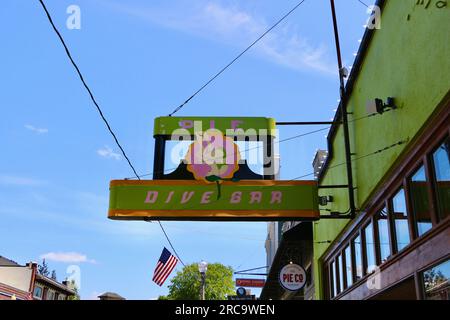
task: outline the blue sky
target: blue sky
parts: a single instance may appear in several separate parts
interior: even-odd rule
[[[114,291],[130,299],[151,299],[168,292],[166,285],[160,288],[151,281],[152,272],[163,246],[169,246],[156,223],[111,221],[107,219],[109,180],[133,176],[131,171],[117,149],[75,73],[37,1],[3,0],[0,15],[1,60],[0,121],[0,233],[2,240],[0,254],[23,263],[46,256],[51,269],[55,269],[60,280],[64,279],[68,265],[79,265],[81,272],[81,297],[87,299],[107,291]],[[47,6],[103,110],[139,173],[151,173],[153,164],[153,118],[168,114],[293,6],[298,1],[238,0],[154,1],[132,0],[46,0]],[[300,8],[183,109],[178,115],[191,116],[262,116],[291,121],[331,120],[338,102],[338,80],[330,12],[328,0],[307,0]],[[218,262],[240,269],[265,266],[266,223],[230,223],[166,222],[165,226],[181,258],[187,263],[200,261]],[[326,146],[325,131],[305,138],[283,143],[280,147],[283,180],[310,173],[315,150]],[[337,0],[344,63],[348,66],[352,65],[367,18],[366,8],[356,0]],[[81,8],[81,30],[66,29],[67,7],[74,4]],[[318,128],[280,128],[281,139]]]

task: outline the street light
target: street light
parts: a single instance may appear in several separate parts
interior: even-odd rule
[[[206,274],[208,263],[205,261],[200,261],[202,262],[198,263],[198,269],[201,275],[201,281],[200,296],[201,300],[205,300],[205,290],[206,278]]]

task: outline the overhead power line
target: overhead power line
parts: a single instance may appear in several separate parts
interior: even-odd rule
[[[83,85],[87,91],[99,114],[122,154],[128,163],[128,164],[136,176],[139,177],[135,169],[123,148],[119,142],[117,137],[104,115],[92,92],[90,88],[86,82],[78,66],[74,60],[61,34],[55,25],[49,12],[44,4],[43,0],[39,0],[42,6],[53,29],[57,35],[59,39],[65,50],[66,54],[76,71]]]
[[[404,144],[409,140],[407,139],[406,139],[393,144],[384,148],[375,151],[365,155],[352,159],[352,163],[353,162],[372,156],[373,156],[393,148]],[[317,173],[316,172],[312,172],[292,179],[288,181],[293,181],[302,179],[313,175]],[[345,165],[346,165],[346,161],[332,166],[329,166],[328,169],[331,169]]]
[[[277,142],[276,144],[279,144],[285,142],[291,141],[297,139],[320,132],[331,129],[329,128],[331,127],[328,127],[324,128],[308,132],[297,135],[283,139]],[[153,175],[155,173],[161,173],[170,172],[177,169],[177,167],[166,169],[160,171],[156,171],[144,174],[139,175],[140,179],[141,178]],[[260,146],[256,146],[258,147],[254,147],[243,150],[241,153],[247,153],[245,152],[263,148]],[[127,180],[135,179],[135,177],[128,177],[124,179]]]
[[[268,266],[262,266],[264,267],[250,268],[252,269],[240,270],[239,270],[234,273],[238,273],[247,272],[254,271],[268,268]]]
[[[248,51],[261,40],[276,27],[289,16],[299,7],[307,0],[302,0],[283,16],[260,36],[239,54],[230,62],[205,83],[185,101],[171,112],[169,115],[170,117],[179,111],[187,104],[197,95],[202,91],[218,77],[231,66]]]
[[[364,2],[360,0],[357,1],[366,7],[369,8],[369,6]]]
[[[165,236],[168,242],[174,253],[175,254],[182,265],[185,266],[184,262],[181,259],[171,242],[169,237],[166,232],[161,222],[162,221],[158,221],[159,225]]]
[[[328,130],[332,127],[327,127],[315,130],[289,137],[281,140],[275,143],[279,144],[297,139],[302,138],[306,136],[321,132],[327,130]],[[163,173],[170,172],[177,169],[177,167],[172,167],[174,168],[170,168],[159,171],[154,171],[152,172],[139,175],[139,178],[148,177],[146,176],[151,176],[155,173]],[[358,121],[372,117],[380,115],[381,114],[375,113],[367,115],[347,121],[350,123]],[[258,147],[253,147],[242,151],[243,153],[257,149],[263,148],[260,146],[256,146]],[[129,178],[125,178],[125,180],[137,179],[134,177],[127,177]],[[386,110],[385,113],[390,111],[392,110]]]
[[[127,161],[129,165],[136,177],[136,178],[140,180],[140,178],[126,153],[120,143],[116,135],[112,129],[109,123],[105,117],[90,88],[86,82],[78,66],[74,60],[61,34],[54,23],[52,18],[43,0],[39,0],[39,1],[47,16],[48,20],[59,39],[65,50],[66,54],[76,71],[83,85],[87,91],[99,114],[119,149],[121,150],[122,154]],[[163,226],[159,220],[158,222],[170,246],[175,254],[184,267],[184,264],[181,259],[177,253],[168,236]]]

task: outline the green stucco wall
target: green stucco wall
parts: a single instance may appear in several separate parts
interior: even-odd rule
[[[450,87],[450,3],[443,9],[436,8],[437,0],[431,0],[431,5],[427,8],[423,5],[417,5],[417,0],[388,0],[382,12],[381,29],[376,31],[369,48],[349,101],[350,120],[367,116],[366,103],[369,99],[395,97],[398,110],[388,112],[384,114],[350,123],[350,130],[352,151],[358,157],[368,154],[402,140],[409,139],[409,143],[414,140],[427,120],[448,92]],[[373,156],[353,162],[354,177],[356,189],[356,207],[362,208],[395,163],[401,153],[408,145],[406,144]],[[334,241],[347,225],[348,220],[321,220],[314,223],[314,275],[317,300],[324,297],[321,269],[321,258],[329,246],[325,241]],[[333,211],[346,212],[349,207],[346,189],[321,191],[322,195],[333,195],[335,201],[327,207]],[[321,184],[346,184],[345,165],[328,170]],[[334,155],[330,167],[345,162],[342,129],[340,128],[333,143]]]

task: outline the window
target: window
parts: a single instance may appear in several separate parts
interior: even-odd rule
[[[386,208],[384,208],[376,214],[375,218],[377,223],[378,231],[378,237],[380,253],[380,262],[382,263],[386,261],[391,254],[390,244],[389,231],[389,227],[388,216]]]
[[[50,290],[48,290],[46,300],[54,300],[54,291]]]
[[[361,236],[356,237],[352,242],[355,258],[355,265],[356,271],[355,269],[356,281],[357,281],[362,278],[363,274],[362,254],[361,237]]]
[[[420,297],[434,300],[441,299],[450,300],[450,260],[440,245],[432,248],[426,247],[427,239],[447,231],[444,227],[450,218],[450,140],[447,113],[439,125],[420,138],[420,143],[414,144],[406,157],[392,171],[386,172],[386,179],[378,181],[379,185],[373,190],[373,194],[363,201],[368,205],[361,209],[362,213],[359,219],[342,230],[339,237],[333,240],[335,244],[325,251],[324,272],[329,272],[329,291],[329,296],[335,299],[341,295],[343,291],[347,292],[364,279],[370,278],[380,265],[393,270],[400,268],[402,263],[412,263],[414,267],[406,278],[394,286],[396,291],[389,289],[389,294],[404,292],[409,297],[416,298],[416,284]],[[437,261],[426,252],[435,249],[434,254],[446,259],[442,264],[431,268]],[[410,261],[410,252],[420,255],[417,261]],[[426,270],[419,266],[427,264]]]
[[[449,284],[450,278],[450,260],[447,261],[439,265],[424,272],[422,276],[423,281],[424,293],[426,300],[450,300],[450,288]]]
[[[335,262],[333,261],[330,265],[330,274],[332,290],[332,297],[338,296],[337,295],[338,293],[337,288],[336,273]]]
[[[427,181],[425,172],[425,168],[423,166],[412,176],[410,183],[410,192],[416,227],[417,227],[417,235],[420,237],[429,230],[430,230],[432,226],[430,214],[430,209],[427,186]]]
[[[344,283],[343,266],[343,261],[341,253],[338,257],[339,276],[339,285],[340,291],[341,293],[344,289]]]
[[[367,258],[366,263],[367,261],[366,268],[366,273],[369,274],[375,271],[376,266],[375,253],[375,246],[373,234],[373,226],[371,222],[364,230],[365,241],[366,257]]]
[[[345,255],[346,279],[347,281],[347,287],[348,287],[352,286],[353,282],[353,275],[352,262],[351,247],[349,246],[348,245],[344,251]]]
[[[400,251],[408,245],[411,241],[410,236],[408,222],[408,216],[406,206],[406,200],[404,190],[400,188],[400,190],[394,197],[392,201],[393,213],[394,224],[395,228],[396,240],[397,251]]]
[[[43,291],[41,287],[37,286],[35,286],[33,294],[34,297],[38,298],[42,298],[42,293]]]
[[[450,138],[447,138],[445,142],[439,147],[433,155],[433,161],[435,174],[436,186],[436,194],[438,206],[438,211],[439,219],[442,220],[450,215]]]

